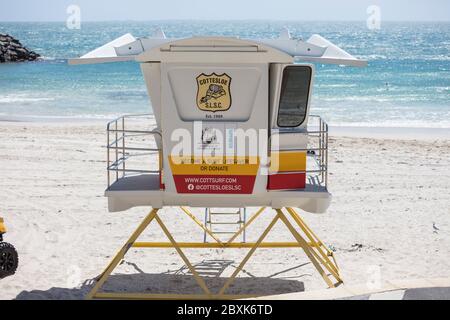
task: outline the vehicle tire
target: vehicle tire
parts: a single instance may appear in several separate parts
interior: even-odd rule
[[[17,252],[14,247],[10,244],[5,242],[1,242],[0,245],[0,279],[14,274],[15,273],[18,266],[18,256]]]

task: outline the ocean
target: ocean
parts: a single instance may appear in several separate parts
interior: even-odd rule
[[[10,23],[0,22],[0,33],[7,33],[17,38],[27,47],[43,56],[43,61],[30,63],[10,64],[0,64],[0,118],[71,119],[109,119],[125,113],[151,113],[151,106],[138,64],[131,62],[77,66],[69,66],[66,59],[79,56],[119,36],[129,32],[137,37],[150,35],[161,26],[168,37],[187,37],[195,35],[213,35],[236,36],[247,38],[276,38],[283,27],[287,27],[294,37],[308,39],[311,34],[318,33],[354,55],[369,60],[368,68],[359,68],[323,65],[317,65],[312,104],[312,113],[322,115],[332,126],[397,127],[450,128],[450,23],[383,22],[380,30],[369,30],[364,22],[229,21],[154,21],[150,22],[83,22],[80,30],[69,30],[64,22],[44,23]]]

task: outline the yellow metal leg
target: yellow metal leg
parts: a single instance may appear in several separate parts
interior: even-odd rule
[[[122,247],[104,271],[100,276],[96,283],[86,298],[88,299],[92,299],[107,279],[116,266],[118,265],[125,255],[129,249],[154,218],[155,218],[159,209],[153,209],[146,217],[138,227],[133,233],[128,240]]]
[[[266,207],[262,207],[242,226],[227,242],[227,244],[229,244],[233,242],[251,223],[266,209]]]
[[[244,299],[255,298],[261,295],[254,294],[250,294],[222,295],[212,294],[208,295],[204,294],[157,294],[135,293],[120,293],[102,292],[96,294],[95,299],[116,299],[139,300],[221,300]]]
[[[267,235],[278,220],[279,216],[275,216],[275,217],[254,245],[249,251],[238,267],[233,273],[229,279],[226,282],[219,292],[219,295],[223,295],[224,293],[231,284],[247,262],[259,246]]]
[[[342,282],[336,263],[330,260],[329,256],[334,260],[332,252],[327,249],[320,240],[292,208],[285,208],[306,237],[305,239],[295,228],[281,209],[276,209],[276,215],[261,235],[256,242],[244,243],[233,243],[237,236],[254,221],[266,208],[261,208],[252,216],[250,220],[235,233],[231,239],[224,243],[218,239],[185,207],[180,208],[198,225],[215,239],[217,243],[177,242],[158,215],[158,209],[153,209],[145,218],[98,278],[87,298],[112,299],[227,299],[255,297],[257,294],[247,295],[230,295],[225,293],[254,253],[259,248],[292,248],[301,247],[330,288],[335,286],[324,269],[325,268],[338,282]],[[140,248],[174,248],[194,277],[196,281],[203,291],[203,294],[156,294],[134,293],[119,293],[99,292],[100,289],[131,247]],[[205,282],[185,255],[181,248],[251,248],[247,254],[236,269],[216,295],[211,293]],[[278,220],[282,220],[297,242],[264,242],[264,240]],[[138,238],[153,220],[157,222],[170,242],[136,242]]]
[[[195,269],[179,247],[169,231],[168,230],[162,221],[157,215],[155,218],[165,234],[172,244],[173,246],[193,275],[195,279],[204,292],[209,295],[210,291],[207,287],[204,281],[198,274]]]
[[[302,247],[304,251],[315,267],[321,275],[329,287],[336,287],[327,275],[321,266],[317,258],[319,257],[315,253],[307,243],[298,233],[280,209],[276,209],[277,212],[280,218],[287,227],[291,233],[299,243]]]
[[[333,253],[329,249],[324,246],[322,242],[306,224],[297,213],[294,209],[290,208],[286,208],[294,220],[297,224],[302,230],[309,240],[313,243],[312,250],[317,250],[321,256],[324,262],[326,267],[334,276],[338,282],[343,282],[339,275],[339,270],[336,264],[332,262],[329,258],[330,256],[334,259]]]
[[[223,249],[230,248],[237,249],[252,248],[255,244],[255,242],[237,243],[223,244],[215,243],[185,242],[177,242],[178,248],[203,249]],[[131,247],[138,248],[173,248],[173,244],[170,242],[135,242]],[[259,245],[260,248],[295,248],[301,247],[298,242],[264,242]],[[308,241],[309,247],[314,245]]]
[[[323,243],[319,238],[309,227],[300,216],[293,208],[286,208],[296,222],[299,226],[302,229],[312,242],[315,242],[326,251],[328,256],[332,256],[333,254]]]
[[[182,211],[188,216],[199,226],[209,235],[217,242],[222,245],[222,241],[215,236],[211,231],[210,229],[209,229],[190,212],[187,208],[183,207],[181,207]]]

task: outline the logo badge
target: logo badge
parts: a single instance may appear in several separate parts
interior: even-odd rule
[[[196,78],[197,80],[198,91],[197,94],[197,106],[200,110],[207,111],[215,112],[220,111],[226,111],[231,107],[232,101],[230,87],[232,78],[225,73],[218,75],[214,73],[208,75],[203,73]]]

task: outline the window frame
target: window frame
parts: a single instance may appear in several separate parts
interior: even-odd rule
[[[278,99],[278,108],[276,116],[277,118],[276,123],[277,127],[282,128],[295,128],[301,126],[306,120],[308,116],[309,103],[312,85],[313,77],[313,69],[311,65],[297,65],[293,64],[295,65],[286,65],[283,69],[281,74],[280,89]],[[280,107],[281,99],[283,92],[283,83],[285,72],[287,68],[308,68],[310,72],[309,80],[308,84],[305,111],[303,118],[298,124],[294,125],[280,125],[280,112],[281,108]]]

